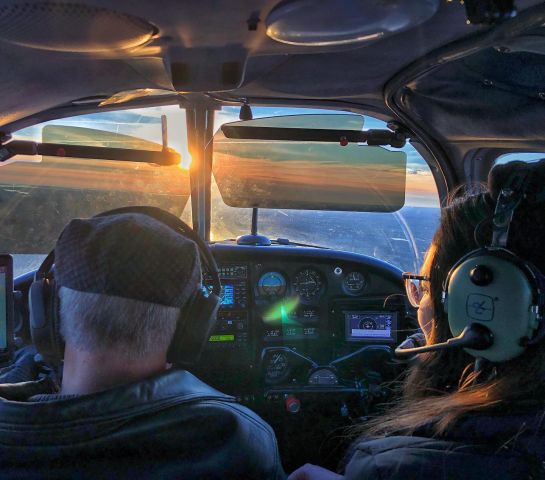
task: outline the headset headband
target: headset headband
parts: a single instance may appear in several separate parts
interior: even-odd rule
[[[524,197],[528,183],[529,169],[517,169],[510,177],[499,193],[492,222],[493,225],[492,238],[490,247],[494,247],[507,248],[509,229],[516,209]]]

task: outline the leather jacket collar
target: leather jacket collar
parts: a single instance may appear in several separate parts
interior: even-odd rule
[[[97,419],[114,418],[118,420],[124,416],[133,416],[136,409],[139,414],[146,414],[176,405],[206,399],[234,402],[234,398],[220,392],[202,382],[186,370],[170,370],[158,376],[152,377],[140,382],[122,386],[105,391],[87,395],[75,396],[53,396],[45,402],[32,401],[35,391],[28,396],[26,401],[15,401],[0,397],[0,428],[12,428],[18,425],[28,425],[29,415],[33,415],[33,426],[46,425],[50,426],[55,423],[66,425],[69,422],[84,418],[88,419],[94,415]],[[8,425],[5,419],[9,419]]]

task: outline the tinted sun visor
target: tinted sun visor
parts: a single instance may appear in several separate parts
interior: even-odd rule
[[[386,212],[396,211],[403,207],[405,200],[406,166],[406,156],[405,152],[357,143],[344,143],[328,141],[282,141],[236,138],[228,138],[220,128],[214,138],[213,173],[223,200],[229,206],[246,208],[250,207],[287,209]],[[362,132],[363,117],[356,115],[301,115],[237,122],[226,125],[248,125],[260,127],[313,129],[328,129]]]
[[[0,148],[0,166],[4,166],[17,161],[35,162],[34,158],[41,156],[46,159],[53,157],[63,157],[85,159],[148,163],[167,166],[180,164],[181,158],[180,154],[171,148],[140,138],[113,132],[81,127],[56,125],[46,125],[42,130],[42,143],[25,140],[13,140]]]
[[[261,118],[225,124],[224,127],[252,127],[310,129],[336,129],[334,130],[344,129],[356,131],[362,131],[364,124],[364,116],[355,114],[306,114],[304,115],[291,115]]]
[[[42,130],[42,143],[25,140],[15,140],[4,145],[0,150],[0,167],[16,161],[34,161],[33,157],[42,156],[43,158],[58,157],[150,163],[160,165],[176,165],[180,163],[181,157],[179,153],[172,149],[162,145],[132,136],[112,132],[80,127],[55,125],[46,125]]]
[[[45,125],[42,130],[42,142],[46,143],[76,145],[83,146],[128,149],[133,150],[156,151],[161,151],[163,145],[136,137],[115,132],[90,128],[82,127],[59,125]]]

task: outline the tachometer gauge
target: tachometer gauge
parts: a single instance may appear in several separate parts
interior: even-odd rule
[[[288,358],[286,354],[282,352],[275,352],[270,356],[265,368],[265,379],[267,383],[279,383],[287,379],[291,370],[290,367]]]
[[[321,290],[323,285],[320,274],[316,271],[312,269],[304,269],[296,274],[293,283],[295,290],[303,300],[309,300],[317,297]]]
[[[356,271],[352,271],[345,276],[343,280],[343,288],[346,293],[353,295],[357,295],[361,293],[365,289],[366,285],[366,279],[363,273]]]
[[[285,293],[287,285],[285,277],[281,274],[277,272],[268,272],[263,274],[258,281],[258,290],[260,295],[272,297],[273,296],[281,296]]]

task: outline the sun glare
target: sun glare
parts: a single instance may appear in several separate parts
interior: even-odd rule
[[[178,165],[179,168],[183,170],[189,170],[190,166],[192,162],[192,158],[189,152],[185,151],[181,156],[181,160],[179,164]]]

